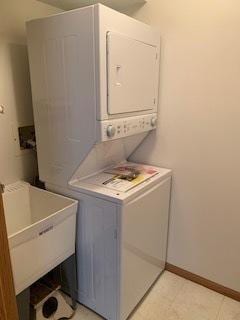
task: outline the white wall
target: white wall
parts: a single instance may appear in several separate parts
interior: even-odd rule
[[[160,95],[160,116],[159,127],[156,133],[147,138],[134,157],[137,160],[171,168],[174,170],[168,255],[168,262],[236,290],[240,291],[240,35],[240,4],[238,0],[203,0],[199,1],[187,0],[151,0],[133,16],[141,20],[155,26],[162,32],[162,49]]]
[[[34,152],[21,152],[19,147],[18,138],[18,126],[33,125],[33,120],[31,96],[27,52],[25,28],[26,20],[59,12],[59,10],[48,5],[39,2],[35,0],[2,0],[0,3],[0,105],[5,106],[5,113],[0,115],[0,182],[5,183],[10,183],[20,179],[31,179],[36,169],[36,160]]]

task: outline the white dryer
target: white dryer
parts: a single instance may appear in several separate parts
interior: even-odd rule
[[[157,128],[160,43],[160,36],[157,30],[125,15],[99,4],[27,22],[28,44],[39,169],[40,179],[45,182],[47,189],[67,195],[79,200],[77,232],[78,286],[78,300],[109,320],[125,320],[163,269],[165,264],[170,188],[170,170],[158,168],[152,169],[156,174],[148,176],[130,188],[122,189],[127,183],[116,181],[110,177],[110,182],[106,180],[106,170],[120,163],[125,163],[136,148],[149,133]]]
[[[160,36],[158,31],[147,25],[125,15],[99,4],[27,22],[27,32],[34,114],[39,163],[39,170],[40,176],[43,181],[66,186],[73,176],[82,177],[104,168],[108,165],[122,161],[128,157],[147,134],[157,126],[158,87],[159,78]],[[106,149],[114,151],[106,160]]]

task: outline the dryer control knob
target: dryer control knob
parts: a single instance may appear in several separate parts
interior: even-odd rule
[[[155,117],[151,119],[151,126],[154,127],[156,126],[157,122],[157,117],[156,119]]]
[[[107,128],[107,136],[110,138],[114,137],[115,133],[116,133],[116,129],[113,125],[109,125]]]

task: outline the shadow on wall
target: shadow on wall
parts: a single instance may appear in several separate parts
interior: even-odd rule
[[[16,109],[16,119],[19,126],[25,126],[33,124],[33,115],[32,104],[31,91],[30,76],[28,60],[27,48],[25,45],[17,44],[9,44],[10,61],[12,76],[14,97]]]
[[[148,134],[144,139],[142,143],[136,148],[131,156],[130,155],[129,161],[147,163],[153,165],[159,166],[159,164],[158,162],[154,162],[154,153],[156,153],[156,149],[158,149],[158,146],[156,137],[157,133],[156,130],[154,130]],[[141,151],[144,150],[144,152]]]
[[[24,126],[29,126],[33,125],[33,117],[31,91],[27,49],[26,45],[13,43],[6,39],[1,39],[1,62],[0,60],[1,71],[0,75],[2,86],[0,87],[1,97],[0,103],[4,105],[5,112],[1,117],[1,124],[0,129],[1,137],[0,144],[1,150],[0,157],[0,161],[2,169],[0,178],[3,183],[8,184],[16,181],[20,179],[31,181],[37,170],[37,166],[36,155],[31,151],[20,150],[20,147],[18,135],[18,128]]]
[[[132,5],[128,7],[127,6],[127,10],[124,10],[123,13],[128,14],[126,15],[132,16],[137,13],[137,11],[141,9],[144,5],[147,5],[144,3],[140,3]]]

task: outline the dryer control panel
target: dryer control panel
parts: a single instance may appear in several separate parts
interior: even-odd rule
[[[107,141],[122,138],[143,132],[149,131],[155,129],[157,125],[157,115],[155,112],[154,114],[150,114],[139,116],[109,120],[103,121],[99,121],[99,133],[100,141]]]

